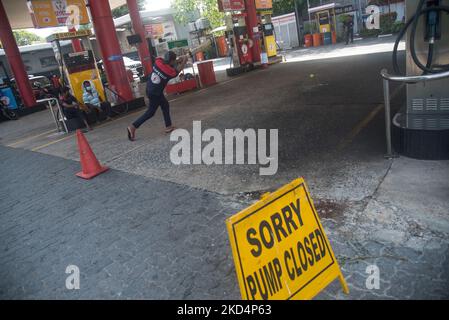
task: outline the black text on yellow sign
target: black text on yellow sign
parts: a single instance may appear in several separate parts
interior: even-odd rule
[[[345,293],[349,292],[345,281],[312,202],[304,180],[298,179],[275,192],[265,197],[260,201],[227,220],[227,226],[233,253],[240,288],[243,299],[261,300],[310,299],[316,295],[335,279],[339,279]]]

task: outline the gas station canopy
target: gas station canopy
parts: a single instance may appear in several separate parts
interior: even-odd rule
[[[34,26],[28,9],[26,0],[1,0],[4,6],[8,16],[12,29],[19,29],[34,28]],[[126,0],[109,0],[110,5],[112,9],[119,7],[126,4]]]

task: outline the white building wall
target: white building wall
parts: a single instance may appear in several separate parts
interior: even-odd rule
[[[296,21],[295,13],[290,13],[285,15],[274,17],[271,19],[275,29],[275,33],[276,41],[281,49],[289,49],[294,48],[299,46],[299,41],[297,32]]]

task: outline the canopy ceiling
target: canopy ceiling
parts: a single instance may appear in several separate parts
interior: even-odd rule
[[[13,29],[17,29],[34,28],[30,15],[28,11],[27,2],[26,0],[0,0],[3,4],[7,13],[10,22]],[[126,0],[109,0],[112,9],[113,9],[127,3]]]

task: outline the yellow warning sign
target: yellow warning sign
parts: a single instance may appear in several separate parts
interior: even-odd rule
[[[262,200],[232,217],[227,220],[227,227],[232,248],[235,265],[241,293],[243,299],[256,300],[310,299],[315,296],[335,279],[339,279],[345,293],[349,293],[348,288],[310,197],[305,181],[301,178],[296,180],[273,193],[263,197]]]

